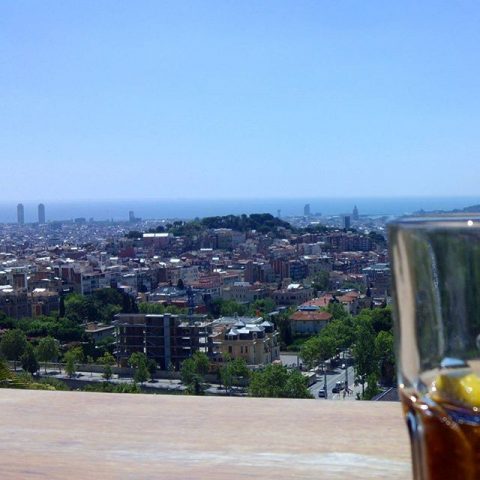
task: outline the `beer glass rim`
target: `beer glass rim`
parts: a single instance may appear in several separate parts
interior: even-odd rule
[[[388,228],[422,229],[456,229],[461,228],[476,229],[480,229],[480,213],[473,213],[459,212],[461,213],[408,215],[397,218],[388,223]]]

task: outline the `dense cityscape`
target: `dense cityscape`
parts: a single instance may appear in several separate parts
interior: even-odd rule
[[[309,203],[296,217],[278,218],[270,214],[232,215],[189,220],[181,219],[141,220],[131,210],[123,223],[80,218],[67,221],[46,220],[46,205],[38,204],[38,223],[25,223],[23,204],[17,205],[17,224],[0,224],[0,350],[14,372],[3,367],[3,384],[34,388],[98,390],[102,391],[242,395],[303,398],[346,398],[369,399],[388,395],[395,382],[390,304],[390,274],[385,235],[386,217],[366,217],[354,206],[349,214],[326,216],[312,212]]]

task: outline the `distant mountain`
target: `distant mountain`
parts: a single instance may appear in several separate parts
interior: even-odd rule
[[[414,212],[414,214],[422,215],[437,214],[460,213],[480,213],[480,204],[479,204],[471,206],[465,207],[463,209],[443,210],[438,210],[426,211],[422,209],[418,211]]]
[[[479,213],[480,211],[480,203],[479,205],[475,205],[467,207],[466,207],[462,210],[461,210],[462,212],[471,213]]]

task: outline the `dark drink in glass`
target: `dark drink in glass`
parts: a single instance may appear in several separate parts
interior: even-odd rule
[[[395,331],[397,366],[400,396],[411,439],[414,480],[480,480],[480,216],[439,216],[432,218],[412,217],[399,220],[389,226],[389,243],[393,272]]]

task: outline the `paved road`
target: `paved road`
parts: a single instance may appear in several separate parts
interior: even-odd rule
[[[348,377],[348,382],[349,388],[352,392],[356,391],[354,384],[354,370],[352,365],[345,370],[338,368],[328,371],[327,372],[327,398],[332,399],[343,399],[343,393],[339,394],[332,394],[332,390],[336,383],[336,382],[342,382],[343,384]],[[318,391],[324,389],[324,374],[318,374],[319,381],[312,385],[309,389],[316,399],[322,400],[324,399],[318,397]],[[347,396],[344,399],[355,399],[355,394]]]
[[[356,398],[356,392],[359,391],[359,387],[354,387],[354,374],[353,367],[351,366],[345,370],[338,368],[327,371],[327,385],[328,399],[344,399],[343,392],[339,394],[332,394],[332,389],[337,382],[345,382],[347,375],[349,387],[354,394],[345,397],[345,399],[352,400]],[[170,391],[182,391],[185,389],[180,380],[157,379],[153,382],[146,382],[145,387]],[[86,383],[94,381],[99,382],[104,381],[102,374],[98,373],[82,372],[77,372],[76,380],[85,381]],[[318,381],[309,388],[310,392],[314,395],[315,399],[324,400],[318,397],[318,391],[324,389],[324,374],[317,374]],[[109,383],[119,384],[132,383],[132,378],[113,376]],[[225,394],[225,391],[215,384],[211,384],[207,391],[212,394]],[[69,378],[63,373],[51,371],[47,373],[49,377],[64,378]],[[45,376],[42,369],[41,376]],[[242,393],[240,390],[237,395]]]

